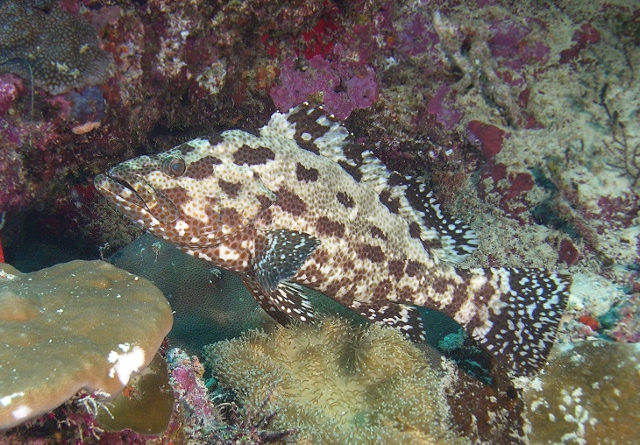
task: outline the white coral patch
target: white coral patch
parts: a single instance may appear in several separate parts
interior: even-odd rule
[[[12,411],[12,414],[15,419],[18,420],[27,418],[32,412],[33,410],[27,406],[25,405],[20,405],[19,407]]]
[[[132,373],[139,370],[145,364],[145,354],[143,349],[137,345],[132,348],[129,343],[118,344],[123,353],[111,350],[108,356],[109,363],[114,363],[114,365],[109,371],[109,377],[114,378],[116,374],[121,383],[125,386],[128,382]]]
[[[24,396],[24,392],[16,392],[9,395],[1,397],[0,400],[0,406],[5,407],[12,403],[12,399],[17,397],[21,397]]]

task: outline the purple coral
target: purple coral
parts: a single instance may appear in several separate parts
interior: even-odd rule
[[[221,428],[222,422],[219,412],[211,400],[206,387],[201,379],[204,369],[196,356],[190,357],[182,350],[175,348],[167,352],[167,361],[170,373],[170,384],[173,389],[175,397],[183,409],[184,417],[182,421],[184,430],[188,433],[191,438],[202,441]]]
[[[24,203],[24,181],[22,175],[22,163],[18,155],[12,150],[4,147],[0,147],[0,212],[12,207],[17,206]],[[1,118],[0,120],[0,126],[5,123]],[[6,130],[1,130],[3,134]]]
[[[309,67],[306,71],[296,69],[293,60],[287,59],[283,63],[280,75],[280,84],[271,89],[270,94],[276,106],[282,110],[286,110],[305,101],[309,95],[316,93],[324,93],[324,102],[326,110],[342,120],[347,118],[354,109],[367,108],[378,98],[378,87],[374,72],[371,67],[365,67],[363,73],[359,75],[350,70],[346,65],[339,62],[330,62],[318,54],[308,61]]]
[[[453,107],[453,100],[448,96],[452,88],[450,85],[441,85],[437,90],[432,98],[427,105],[427,111],[431,114],[435,115],[436,121],[444,126],[448,130],[452,129],[459,122],[462,117],[461,113]]]
[[[547,61],[550,50],[549,47],[540,42],[530,39],[531,29],[523,26],[509,19],[506,19],[490,25],[490,30],[493,34],[488,42],[492,55],[501,60],[501,64],[515,70],[520,70],[527,65],[535,61],[542,62]]]
[[[12,75],[4,75],[0,77],[0,119],[11,106],[23,88],[22,81],[14,76]]]

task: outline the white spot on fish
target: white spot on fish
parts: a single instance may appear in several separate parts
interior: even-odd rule
[[[181,220],[179,220],[175,225],[175,229],[178,233],[180,236],[184,236],[187,229],[189,229],[189,227],[187,223]]]
[[[233,250],[226,246],[222,245],[221,247],[220,245],[220,255],[219,253],[220,259],[221,259],[225,261],[233,261],[239,259],[240,255],[237,251]]]

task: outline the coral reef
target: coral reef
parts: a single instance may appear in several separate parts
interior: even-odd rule
[[[575,344],[557,345],[543,373],[527,385],[523,395],[527,409],[526,414],[531,424],[530,440],[535,443],[634,443],[640,433],[640,415],[637,408],[640,404],[640,349],[637,344],[622,344],[597,340],[579,342]]]
[[[269,335],[254,330],[240,339],[221,342],[205,348],[205,358],[222,384],[235,388],[244,406],[258,407],[269,394],[268,406],[278,412],[273,424],[281,428],[298,428],[300,440],[310,440],[316,443],[384,442],[405,443],[448,441],[457,442],[449,431],[451,427],[449,410],[438,375],[422,353],[394,330],[373,326],[366,329],[355,328],[339,318],[328,318],[316,326],[280,327]]]
[[[58,69],[46,71],[34,64],[33,113],[27,64],[16,62],[0,65],[0,70],[20,73],[0,75],[0,210],[7,212],[2,245],[9,261],[27,261],[21,249],[37,232],[95,258],[100,247],[107,255],[141,234],[96,196],[90,181],[97,172],[133,155],[161,151],[196,136],[230,128],[254,129],[263,123],[276,106],[285,107],[311,94],[347,120],[347,127],[385,163],[401,172],[422,173],[450,213],[469,221],[479,236],[480,247],[465,266],[509,265],[566,269],[576,278],[567,316],[559,337],[569,341],[600,335],[627,342],[640,339],[638,259],[640,249],[638,172],[640,31],[638,6],[627,0],[536,2],[479,1],[393,2],[383,0],[266,2],[262,0],[235,2],[188,1],[8,0],[0,2],[0,11],[16,11],[15,19],[35,18],[28,23],[12,22],[0,32],[0,63],[11,57],[24,57],[35,41],[54,32],[47,26],[61,19],[76,39],[49,39],[43,61],[65,58],[80,71],[82,38],[99,62],[99,75],[73,79]],[[176,307],[181,338],[214,340],[206,334],[209,320],[221,321],[215,339],[236,335],[245,324],[240,312],[229,312],[224,306],[202,309],[210,315],[199,317],[196,287],[211,276],[206,270],[169,261],[148,262],[165,254],[164,246],[156,252],[149,244],[131,257],[158,279],[165,271],[168,296]],[[449,398],[453,418],[500,419],[490,438],[495,439],[508,423],[520,428],[516,401],[487,387],[475,387],[462,376],[453,378]],[[503,417],[483,408],[495,399],[509,408]],[[104,68],[111,57],[114,61],[108,80]],[[483,393],[487,404],[474,400],[472,393]],[[208,303],[218,296],[213,291],[203,298]],[[50,258],[65,258],[61,248]],[[191,287],[187,274],[199,276]],[[197,344],[178,343],[191,351]],[[186,273],[167,273],[185,266]]]
[[[0,336],[4,339],[0,352],[0,428],[9,428],[46,412],[63,403],[82,388],[103,398],[113,397],[127,384],[132,373],[148,365],[172,324],[171,309],[159,290],[148,281],[99,261],[74,261],[25,275],[8,265],[2,265],[0,272]]]

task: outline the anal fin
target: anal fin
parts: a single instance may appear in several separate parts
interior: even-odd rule
[[[350,308],[372,322],[382,324],[397,329],[410,340],[417,344],[425,341],[425,333],[422,318],[418,309],[409,305],[386,302],[382,305],[374,304],[368,302],[352,301]]]

